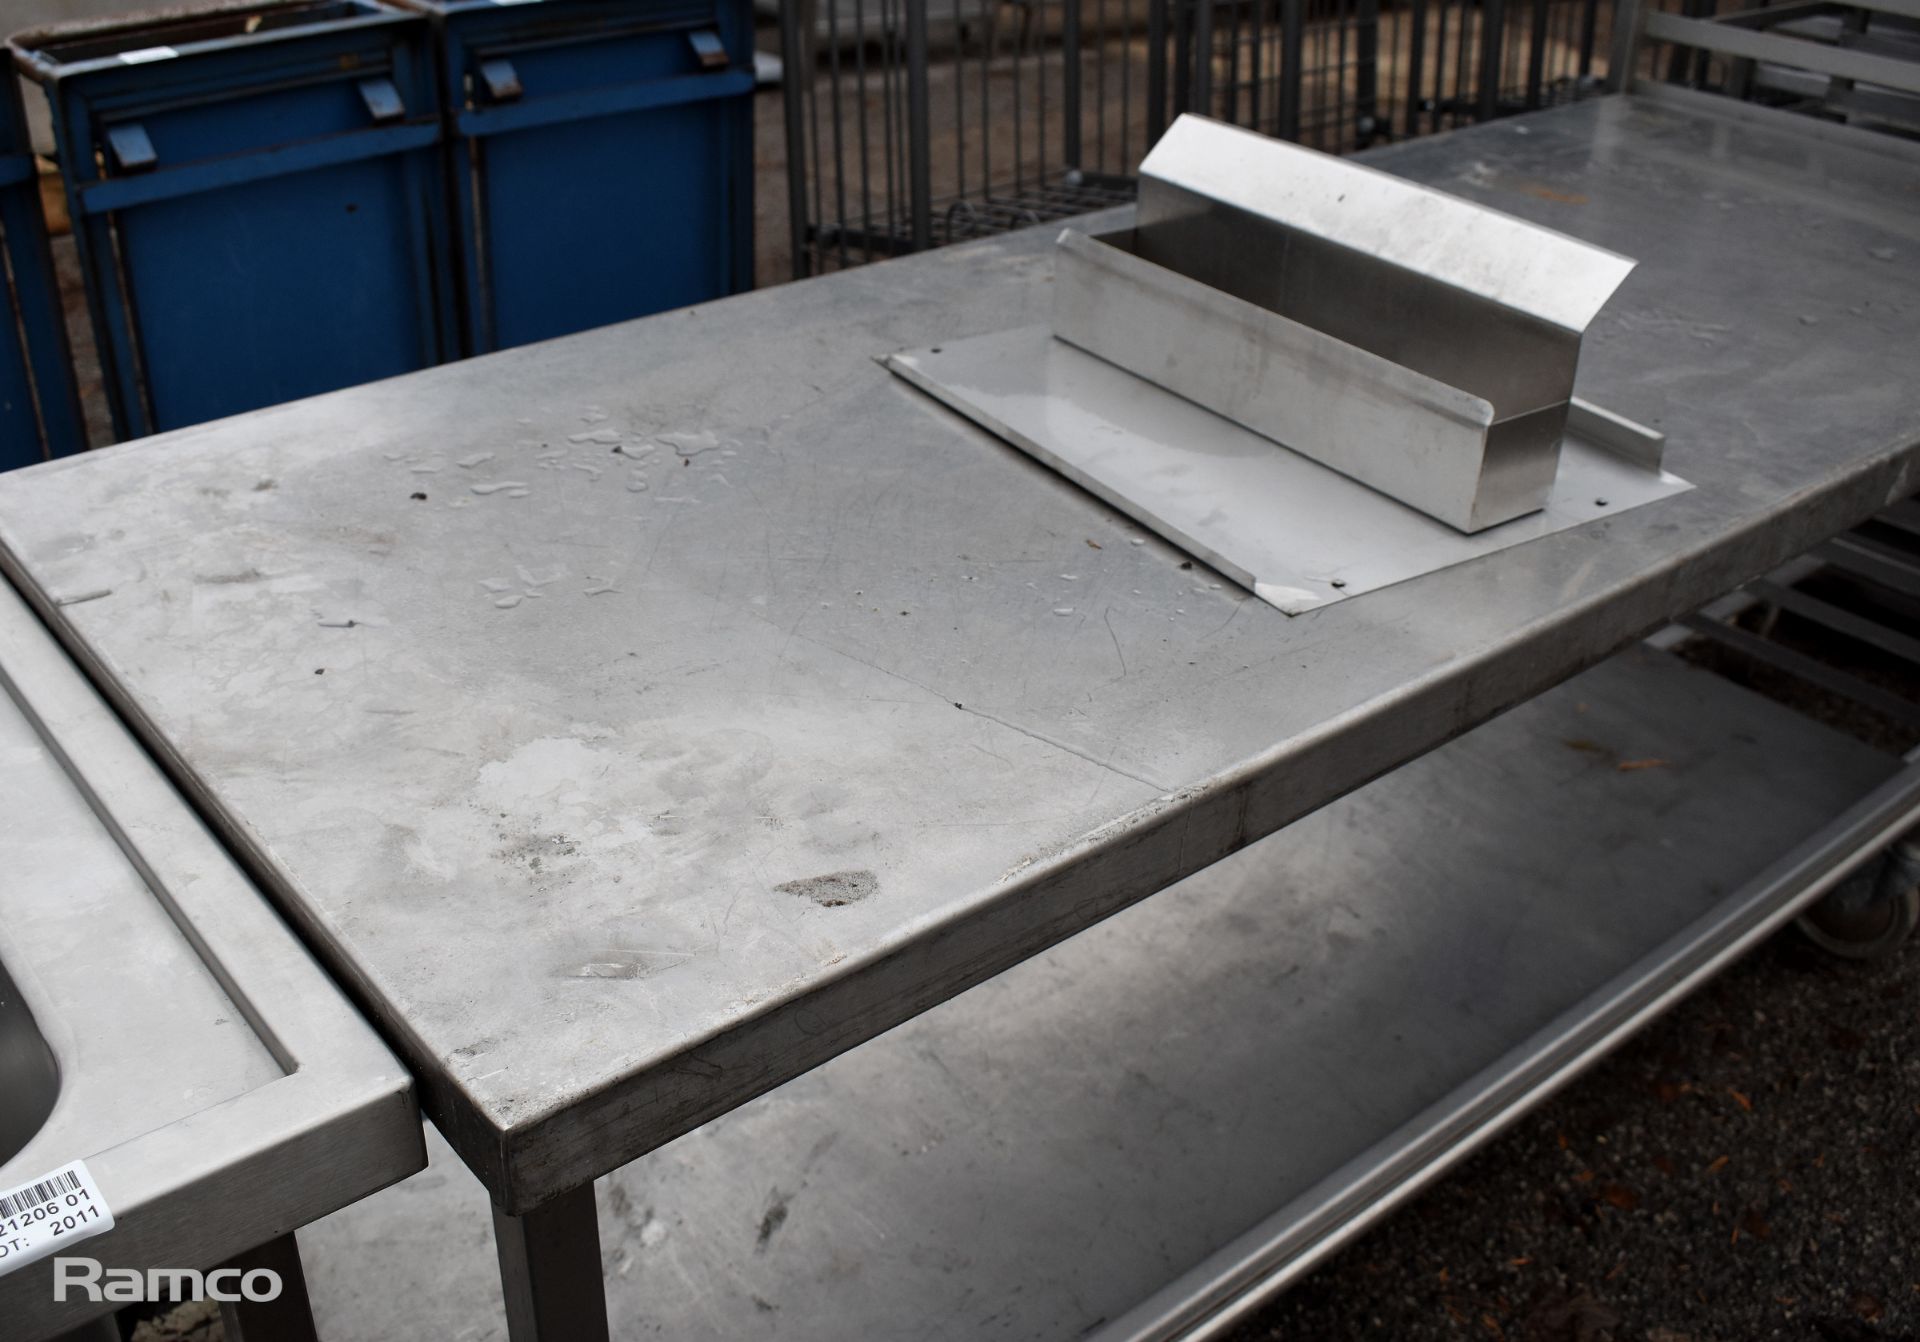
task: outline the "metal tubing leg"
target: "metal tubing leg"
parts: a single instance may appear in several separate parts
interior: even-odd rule
[[[1082,166],[1082,40],[1083,18],[1080,0],[1063,0],[1062,10],[1063,102],[1062,137],[1063,165],[1068,172],[1077,172]]]
[[[521,1217],[494,1206],[494,1225],[511,1342],[608,1342],[609,1333],[593,1185],[589,1183],[562,1194]]]
[[[1503,69],[1503,48],[1505,33],[1505,0],[1482,0],[1481,15],[1479,82],[1476,115],[1481,120],[1491,119],[1498,113]]]
[[[1644,17],[1642,0],[1618,0],[1614,13],[1609,55],[1607,91],[1623,94],[1631,92],[1636,81],[1635,65]]]
[[[906,11],[909,166],[910,227],[914,250],[926,250],[932,246],[932,223],[930,150],[929,61],[927,0],[905,0]]]
[[[1353,148],[1367,149],[1379,131],[1378,100],[1380,9],[1379,0],[1359,0],[1356,7],[1354,129]]]
[[[1304,39],[1304,0],[1281,0],[1281,52],[1280,71],[1281,79],[1278,113],[1278,138],[1298,142],[1301,137],[1301,106],[1302,58]]]
[[[1214,0],[1200,0],[1193,6],[1191,110],[1205,116],[1213,116],[1212,64],[1214,55],[1213,20]]]
[[[787,164],[790,264],[792,279],[806,278],[812,271],[808,249],[807,179],[810,166],[806,159],[805,126],[806,101],[812,98],[816,71],[811,41],[813,5],[787,0],[780,5],[783,110]]]
[[[1169,0],[1148,0],[1148,54],[1146,147],[1150,150],[1164,133],[1167,123],[1167,49],[1169,25]]]
[[[271,1301],[244,1300],[221,1302],[220,1311],[227,1342],[317,1342],[317,1335],[295,1235],[289,1233],[229,1261],[223,1267],[242,1273],[242,1289],[249,1289],[245,1275],[265,1269],[279,1276],[280,1292]]]

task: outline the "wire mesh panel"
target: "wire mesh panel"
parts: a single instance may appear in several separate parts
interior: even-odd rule
[[[794,0],[782,8],[790,191],[795,273],[801,275],[1053,220],[1131,199],[1136,166],[1174,115],[1191,110],[1334,152],[1562,101],[1598,84],[1612,0]]]
[[[1596,55],[1606,34],[1601,0],[1482,0],[1477,4],[1424,0],[1221,0],[1182,6],[1175,36],[1175,105],[1331,152],[1359,150],[1381,139],[1415,135],[1474,121],[1555,104],[1597,87]]]
[[[1147,148],[1148,0],[803,0],[784,15],[790,161],[804,164],[793,243],[797,273],[805,274],[1073,215],[1131,198],[1130,173]]]

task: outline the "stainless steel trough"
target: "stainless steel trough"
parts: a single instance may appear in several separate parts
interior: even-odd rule
[[[1573,396],[1582,332],[1636,263],[1617,254],[1411,181],[1199,117],[1180,118],[1144,162],[1134,226],[1091,232],[1067,228],[1056,241],[1050,323],[976,336],[891,356],[889,368],[1292,615],[1675,494],[1689,485],[1661,469],[1664,435]]]
[[[1094,237],[1068,229],[1056,249],[1053,329],[1057,336],[1464,531],[1475,532],[1543,508],[1555,479],[1584,329],[1636,263],[1611,252],[1389,174],[1204,118],[1183,116],[1144,160],[1136,228]]]

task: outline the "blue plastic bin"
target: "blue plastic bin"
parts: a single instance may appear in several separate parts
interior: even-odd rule
[[[461,254],[464,348],[467,353],[490,351],[711,299],[752,287],[752,136],[753,46],[751,0],[402,0],[433,16],[448,114],[451,193]]]
[[[439,158],[442,131],[427,23],[421,16],[370,0],[295,0],[281,4],[246,4],[176,16],[84,23],[12,39],[20,65],[49,98],[104,376],[119,437],[138,436],[431,365],[451,356],[456,342],[450,238]]]
[[[0,469],[11,469],[85,448],[84,428],[73,380],[64,324],[40,203],[37,173],[15,84],[9,73],[0,69],[0,247],[4,247],[4,264],[0,264]]]

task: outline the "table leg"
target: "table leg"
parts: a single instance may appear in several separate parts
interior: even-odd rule
[[[520,1217],[494,1207],[494,1224],[511,1342],[607,1342],[609,1334],[593,1184],[587,1183],[555,1198]]]
[[[257,1293],[261,1282],[248,1280],[248,1275],[264,1270],[278,1275],[281,1291],[271,1300],[221,1301],[220,1311],[227,1342],[317,1342],[317,1335],[295,1236],[289,1233],[229,1261],[222,1267],[243,1274],[239,1279],[241,1291]]]

